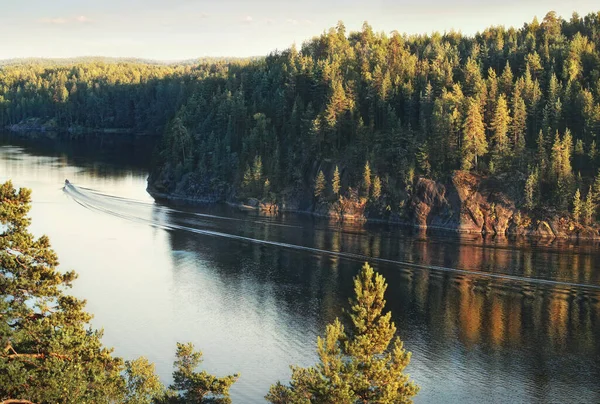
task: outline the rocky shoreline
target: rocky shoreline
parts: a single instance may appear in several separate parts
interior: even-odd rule
[[[365,198],[351,197],[341,197],[336,201],[311,203],[311,198],[306,195],[290,193],[279,196],[278,202],[262,201],[254,198],[242,199],[236,198],[234,193],[220,192],[195,183],[188,178],[179,183],[177,187],[167,192],[168,186],[152,176],[149,178],[147,192],[157,199],[182,201],[193,204],[225,203],[243,209],[259,210],[273,214],[285,212],[308,214],[319,217],[327,217],[342,221],[378,222],[402,225],[422,229],[434,229],[463,234],[478,234],[505,237],[549,238],[579,240],[600,240],[600,233],[598,225],[586,226],[579,224],[567,215],[555,212],[541,211],[528,212],[517,208],[515,202],[506,194],[498,190],[497,181],[457,170],[445,184],[424,178],[416,178],[413,191],[406,201],[405,209],[401,212],[391,212],[381,213],[382,209],[375,209],[367,203]]]

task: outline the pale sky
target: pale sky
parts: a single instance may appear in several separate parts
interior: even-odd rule
[[[567,20],[576,10],[580,15],[600,11],[598,0],[409,0],[257,0],[253,1],[225,0],[0,0],[0,59],[30,57],[54,58],[84,56],[134,57],[161,60],[180,60],[208,56],[262,56],[275,49],[285,49],[295,42],[299,47],[303,41],[321,33],[342,19],[348,30],[358,30],[364,21],[368,21],[375,31],[417,33],[458,30],[466,34],[473,34],[491,25],[500,25],[520,27],[536,15],[540,21],[548,10],[554,10]]]

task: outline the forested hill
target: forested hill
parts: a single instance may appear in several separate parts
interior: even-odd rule
[[[178,109],[195,91],[198,82],[215,75],[223,77],[227,69],[228,60],[207,59],[193,65],[182,63],[173,65],[106,58],[79,58],[72,60],[20,60],[4,61],[5,65],[0,67],[0,125],[35,129],[82,130],[122,129],[132,132],[146,132],[160,134]],[[235,62],[243,65],[243,59]]]
[[[5,127],[36,118],[61,128],[125,128],[138,131],[164,130],[148,188],[155,194],[196,199],[262,203],[272,209],[308,210],[323,214],[363,216],[469,230],[503,232],[510,227],[527,226],[556,234],[558,217],[571,229],[595,221],[600,194],[598,135],[600,131],[600,12],[563,20],[551,11],[540,22],[536,19],[520,28],[491,27],[471,37],[454,32],[414,36],[377,33],[366,22],[360,32],[347,32],[342,23],[302,45],[258,59],[214,62],[180,66],[95,62],[47,66],[35,64],[0,67],[0,121]]]
[[[462,170],[462,183],[484,180],[526,212],[541,212],[543,207],[565,212],[578,202],[577,220],[591,222],[596,215],[595,205],[600,187],[592,187],[599,162],[597,139],[600,129],[600,12],[564,20],[549,12],[540,23],[536,19],[520,28],[491,27],[473,37],[454,32],[416,36],[376,33],[366,22],[361,31],[348,33],[342,23],[310,41],[243,66],[231,65],[226,74],[202,82],[170,123],[161,148],[161,160],[151,179],[151,190],[203,199],[208,197],[245,200],[251,197],[289,207],[296,201],[301,209],[318,210],[322,204],[344,210],[344,202],[354,201],[367,212],[377,210],[382,215],[410,215],[408,203],[414,202],[416,187],[427,177],[445,183],[456,177],[456,170]]]

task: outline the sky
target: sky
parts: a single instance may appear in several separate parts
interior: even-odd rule
[[[582,15],[600,10],[597,0],[364,0],[256,0],[252,1],[230,0],[0,0],[0,59],[31,57],[56,58],[87,56],[134,57],[139,58],[172,61],[211,56],[261,56],[277,49],[282,50],[295,43],[299,46],[305,41],[336,25],[341,19],[349,31],[359,30],[365,20],[378,32],[425,33],[455,30],[470,35],[493,25],[521,27],[536,15],[540,21],[548,11],[553,10],[568,20],[574,11]]]

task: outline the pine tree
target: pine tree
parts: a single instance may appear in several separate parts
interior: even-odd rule
[[[332,190],[335,195],[338,195],[340,191],[341,185],[339,169],[337,165],[336,165],[332,181]]]
[[[577,189],[574,196],[573,201],[573,207],[572,214],[573,218],[576,222],[580,222],[581,215],[583,208],[581,198],[580,191],[581,190]]]
[[[513,74],[509,62],[507,61],[499,81],[500,85],[500,90],[504,95],[510,96],[512,92],[513,80]]]
[[[379,177],[380,176],[375,176],[373,182],[373,187],[372,196],[374,200],[378,200],[380,198],[381,194],[381,181]]]
[[[322,170],[320,170],[315,181],[314,192],[314,196],[317,198],[321,198],[326,186],[326,180]]]
[[[588,152],[588,156],[592,163],[592,165],[595,161],[598,154],[597,147],[595,140],[593,140],[590,145],[589,151]]]
[[[317,340],[319,361],[316,366],[309,368],[292,367],[292,375],[290,385],[286,386],[280,383],[272,386],[266,398],[269,402],[277,404],[332,403],[348,404],[353,403],[411,403],[419,389],[404,371],[410,360],[411,354],[404,349],[402,341],[397,337],[393,339],[397,329],[391,319],[391,313],[382,314],[385,304],[384,296],[387,286],[383,277],[375,272],[366,262],[359,275],[354,278],[355,296],[352,300],[349,315],[351,326],[348,334],[339,320],[327,326],[325,337]]]
[[[207,373],[206,371],[196,372],[196,369],[202,361],[202,352],[195,350],[193,344],[189,343],[185,344],[177,343],[176,361],[173,363],[176,369],[173,373],[173,383],[169,388],[172,396],[176,397],[173,401],[180,404],[205,403],[227,404],[231,402],[229,395],[229,389],[237,380],[239,376],[236,374],[227,376],[220,378]]]
[[[583,204],[582,215],[583,213],[583,220],[585,225],[589,225],[592,223],[596,209],[596,205],[594,201],[594,195],[592,186],[590,186],[587,193],[585,201]]]
[[[525,103],[518,91],[515,91],[512,103],[512,110],[513,114],[512,123],[510,129],[514,149],[516,154],[520,155],[525,148],[526,142],[525,138],[527,129],[527,115]]]
[[[10,181],[0,185],[0,312],[2,319],[0,329],[0,397],[3,401],[46,403],[54,402],[67,403],[91,402],[96,403],[121,402],[124,394],[124,380],[120,374],[123,368],[123,360],[112,356],[112,351],[101,344],[102,333],[89,327],[90,315],[84,311],[85,301],[65,294],[64,289],[71,286],[77,275],[73,272],[64,272],[57,270],[58,260],[46,235],[37,239],[27,230],[31,220],[27,217],[30,207],[30,190],[21,188],[18,192]]]
[[[468,111],[463,124],[462,137],[462,161],[461,165],[463,170],[469,170],[477,166],[477,157],[486,154],[488,145],[485,135],[485,130],[482,116],[480,111],[479,104],[470,98]]]
[[[507,135],[508,133],[510,122],[510,117],[505,96],[501,95],[498,101],[491,125],[493,145],[492,152],[492,160],[497,167],[504,165],[509,154],[509,140]]]
[[[524,195],[525,193],[525,207],[530,210],[534,209],[538,205],[539,199],[539,177],[538,168],[536,167],[529,175],[526,181]]]
[[[594,201],[598,204],[600,204],[600,170],[598,170],[598,172],[594,180],[593,187]]]
[[[260,156],[256,156],[254,160],[252,171],[253,180],[257,183],[261,181],[263,170],[262,159]]]
[[[368,160],[365,164],[363,174],[363,184],[367,197],[370,193],[372,180],[371,179],[371,171],[369,162]]]
[[[152,404],[158,402],[164,398],[166,392],[164,387],[155,373],[155,365],[151,363],[144,357],[139,358],[125,363],[125,377],[127,385],[127,393],[123,402],[125,404]]]

